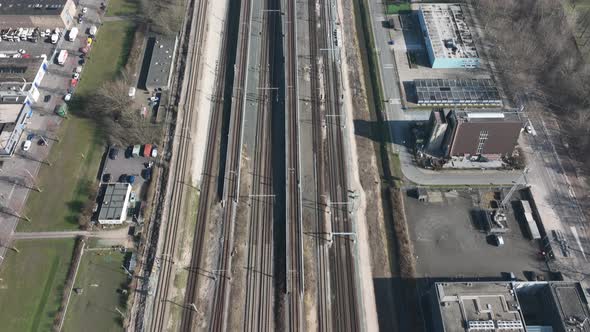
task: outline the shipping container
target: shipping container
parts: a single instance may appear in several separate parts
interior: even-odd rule
[[[134,157],[138,157],[140,153],[141,149],[141,145],[135,145],[133,146],[132,155]]]
[[[532,210],[530,204],[527,200],[521,200],[520,202],[523,209],[525,219],[527,226],[527,228],[531,237],[531,239],[541,239],[541,236],[537,225],[535,220],[534,219],[532,214]]]
[[[145,144],[143,150],[143,157],[147,157],[147,158],[151,157],[152,147],[152,145],[150,144]]]

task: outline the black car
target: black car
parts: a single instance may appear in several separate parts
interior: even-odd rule
[[[105,183],[109,183],[111,180],[111,175],[110,173],[107,173],[103,174],[102,182],[103,181]]]
[[[150,181],[152,174],[152,168],[147,168],[142,170],[142,174],[141,174],[145,181]]]
[[[112,147],[109,151],[109,158],[113,160],[115,160],[117,157],[119,153],[119,149],[116,147]]]
[[[127,159],[132,157],[133,146],[129,146],[125,151],[125,158],[127,158]]]
[[[49,102],[51,99],[51,95],[45,95],[43,100],[45,101],[43,102]]]
[[[117,182],[126,183],[127,183],[128,179],[128,175],[126,174],[121,174],[119,178],[119,181]]]

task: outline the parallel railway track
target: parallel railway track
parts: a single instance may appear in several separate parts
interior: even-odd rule
[[[263,28],[261,37],[262,45],[260,52],[258,94],[258,106],[254,115],[254,109],[249,108],[249,116],[256,117],[256,137],[253,149],[252,187],[250,193],[250,220],[246,276],[246,291],[244,325],[244,331],[273,331],[273,204],[272,161],[271,104],[272,90],[268,89],[272,73],[269,61],[271,57],[271,39],[269,35],[270,23],[269,15],[273,12],[265,12],[262,19]],[[265,0],[266,8],[270,8],[270,0]]]
[[[173,163],[174,167],[170,169],[167,195],[169,210],[166,221],[162,220],[160,226],[165,228],[162,250],[159,257],[154,258],[159,266],[159,274],[154,296],[152,312],[149,318],[148,330],[153,331],[165,331],[170,302],[169,297],[169,291],[173,276],[174,266],[174,259],[177,247],[177,237],[180,220],[182,216],[182,204],[185,187],[183,184],[187,181],[187,164],[191,140],[190,135],[196,99],[194,94],[188,93],[187,101],[180,113],[182,118],[177,119],[177,124],[175,134],[178,140],[178,148],[172,152]],[[198,1],[198,6],[192,6],[194,13],[193,20],[196,20],[196,24],[192,24],[191,34],[194,32],[194,49],[189,51],[191,58],[187,69],[188,91],[194,90],[198,80],[198,71],[200,67],[200,49],[204,36],[208,1]]]
[[[288,306],[286,327],[287,331],[303,331],[303,315],[302,310],[304,286],[303,246],[302,241],[302,222],[300,182],[301,181],[300,164],[298,86],[298,69],[296,4],[296,0],[286,0],[286,21],[283,26],[286,27],[285,39],[286,43],[286,112],[287,132],[286,138],[287,158],[286,180],[287,192],[286,219],[287,223],[286,232],[286,269],[285,273],[287,281],[286,286]]]
[[[312,60],[321,59],[320,66],[316,66],[317,73],[324,76],[321,85],[312,86],[313,91],[317,91],[320,100],[325,102],[323,123],[326,132],[325,153],[320,155],[325,158],[326,172],[324,181],[320,181],[318,188],[328,193],[325,203],[328,210],[330,222],[329,227],[331,246],[329,250],[329,264],[330,286],[332,297],[324,298],[327,294],[320,294],[319,313],[320,317],[330,310],[331,314],[324,317],[331,317],[330,322],[324,321],[320,325],[320,330],[327,331],[360,331],[360,326],[355,265],[353,252],[354,244],[351,238],[331,235],[335,233],[354,233],[348,211],[348,205],[347,162],[345,157],[343,132],[345,116],[341,107],[341,98],[338,60],[335,54],[334,32],[331,23],[333,17],[331,2],[324,0],[318,0],[310,10],[310,33],[317,36],[312,51],[317,57]],[[325,283],[325,272],[319,271],[320,283]],[[324,258],[322,248],[319,248],[320,258]],[[328,267],[323,261],[319,269]],[[327,299],[331,300],[329,304],[323,304]],[[321,246],[326,246],[325,241],[322,241]],[[318,285],[318,290],[323,286]]]
[[[185,293],[185,302],[189,307],[182,313],[180,331],[189,331],[194,330],[199,316],[203,311],[195,311],[198,294],[198,281],[204,277],[209,278],[208,272],[203,267],[205,259],[204,255],[206,230],[209,219],[209,212],[219,201],[220,194],[217,189],[220,175],[218,157],[220,153],[220,133],[222,129],[222,122],[225,103],[224,96],[227,71],[227,53],[229,40],[227,36],[227,27],[223,32],[221,55],[216,67],[216,79],[212,99],[213,103],[208,135],[202,179],[201,192],[197,214],[197,220],[189,269],[189,276]]]

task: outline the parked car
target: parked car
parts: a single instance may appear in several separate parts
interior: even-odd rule
[[[143,177],[145,181],[150,181],[152,174],[152,168],[147,168],[142,170],[142,177]]]
[[[114,160],[118,157],[119,151],[120,150],[116,147],[111,147],[111,149],[109,151],[109,158],[113,160]]]
[[[28,151],[30,148],[32,144],[32,141],[28,139],[23,143],[22,149],[24,150],[22,151]]]
[[[103,181],[105,183],[109,183],[111,181],[111,177],[112,178],[110,173],[107,173],[103,174],[102,182]]]
[[[131,184],[133,184],[136,178],[134,175],[129,175],[127,179],[127,182]]]
[[[51,99],[51,95],[45,95],[43,101],[45,102],[49,102]]]
[[[88,12],[88,8],[87,7],[83,7],[82,12],[84,14],[86,14]]]
[[[128,178],[127,174],[121,174],[119,178],[119,181],[117,182],[125,183],[127,182],[127,178]]]

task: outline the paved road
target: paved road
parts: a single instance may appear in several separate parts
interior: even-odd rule
[[[121,229],[106,231],[69,231],[47,232],[20,232],[14,233],[12,238],[13,240],[36,239],[49,239],[70,238],[74,238],[78,236],[84,236],[97,238],[102,239],[126,239],[128,232],[128,228]]]
[[[389,124],[390,134],[393,139],[395,150],[399,153],[403,174],[409,181],[422,185],[510,185],[520,176],[521,172],[492,170],[482,171],[450,171],[436,172],[418,168],[413,162],[413,157],[405,143],[410,140],[410,133],[409,128],[410,120],[427,119],[429,115],[428,111],[421,111],[404,112],[400,103],[391,104],[385,102],[385,117]],[[383,87],[385,100],[401,100],[399,84],[394,54],[387,42],[390,38],[389,31],[378,18],[384,18],[382,0],[370,0],[369,3],[375,44],[378,54],[378,62],[381,69],[381,83]]]

